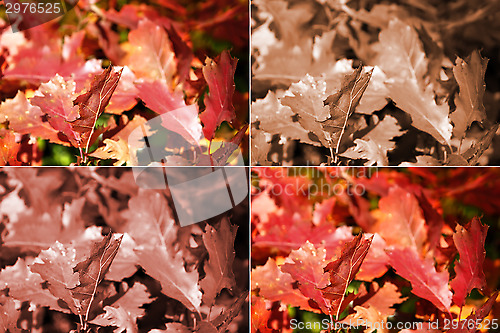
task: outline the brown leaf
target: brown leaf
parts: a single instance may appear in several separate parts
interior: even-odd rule
[[[346,128],[348,119],[353,113],[367,87],[372,75],[373,69],[368,72],[362,73],[364,67],[360,66],[356,71],[351,74],[345,76],[341,89],[336,93],[328,97],[324,102],[325,105],[329,105],[330,114],[330,118],[324,121],[322,124],[323,129],[331,133],[331,143],[330,147],[335,147],[335,154],[338,154],[341,140]]]
[[[209,259],[204,268],[206,275],[204,279],[200,281],[200,285],[204,293],[203,298],[204,302],[211,305],[215,303],[215,298],[223,288],[227,288],[231,289],[235,284],[235,278],[232,268],[235,255],[234,248],[234,240],[236,236],[237,226],[232,226],[227,218],[223,218],[220,223],[219,227],[216,229],[207,224],[205,232],[203,235],[203,241],[208,252]]]
[[[95,243],[91,251],[88,259],[77,264],[74,271],[79,273],[79,285],[71,289],[73,298],[80,304],[77,304],[79,315],[84,318],[85,322],[87,321],[92,303],[96,297],[97,287],[103,279],[119,249],[123,235],[117,238],[113,237],[113,233],[109,233],[108,236],[98,243]]]
[[[114,72],[112,66],[110,66],[100,74],[95,77],[88,92],[77,97],[73,103],[79,106],[79,117],[75,120],[70,122],[74,131],[80,133],[81,137],[78,144],[80,148],[84,148],[87,153],[91,144],[90,140],[95,130],[95,127],[97,120],[104,111],[105,108],[109,102],[119,82],[123,69],[118,72]]]
[[[347,288],[359,270],[363,261],[367,254],[371,244],[373,236],[369,239],[363,239],[363,235],[361,233],[344,246],[341,256],[336,260],[328,264],[324,269],[325,271],[330,273],[330,285],[322,289],[324,297],[330,299],[332,303],[332,313],[336,313],[337,320],[342,311],[342,307],[347,305],[345,301]]]
[[[65,302],[73,313],[77,313],[78,311],[72,296],[70,289],[78,285],[78,274],[73,272],[73,266],[75,263],[76,251],[71,248],[65,248],[61,243],[57,242],[47,250],[43,250],[37,258],[37,261],[30,268],[33,273],[38,273],[48,284],[48,289],[52,294]]]
[[[219,332],[226,332],[228,327],[234,319],[240,313],[241,309],[245,302],[245,301],[249,295],[248,291],[243,291],[233,304],[228,307],[217,317],[211,321],[211,324],[217,328]]]
[[[455,97],[456,110],[450,116],[454,124],[454,134],[459,138],[463,137],[468,127],[475,121],[482,122],[486,117],[486,112],[483,103],[483,98],[485,90],[485,85],[484,80],[488,59],[481,57],[480,53],[476,50],[465,60],[457,57],[453,71],[456,80],[459,86],[460,92]]]

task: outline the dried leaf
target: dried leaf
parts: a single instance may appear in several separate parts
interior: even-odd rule
[[[363,234],[359,234],[354,239],[345,245],[339,258],[336,260],[330,263],[324,268],[325,272],[329,272],[330,276],[330,285],[322,289],[323,296],[331,300],[331,313],[336,315],[337,320],[345,305],[347,307],[346,300],[349,299],[349,295],[346,296],[347,288],[352,281],[359,270],[369,250],[373,237],[369,239],[363,239]]]
[[[112,159],[117,161],[113,163],[114,166],[129,165],[131,164],[128,145],[126,141],[120,138],[116,141],[111,139],[106,139],[102,142],[106,145],[97,149],[92,153],[89,156],[105,160],[106,159]]]
[[[211,321],[212,325],[217,328],[218,332],[226,332],[228,327],[234,319],[240,314],[242,306],[244,305],[246,300],[249,295],[248,291],[244,291],[232,304],[228,307],[217,317]],[[199,331],[203,331],[200,328]]]
[[[70,123],[74,131],[80,133],[80,140],[78,140],[78,146],[88,152],[90,145],[92,144],[91,139],[94,133],[97,120],[104,111],[110,100],[117,86],[121,76],[123,68],[118,72],[114,72],[112,66],[110,66],[100,74],[95,76],[88,92],[78,96],[73,103],[79,107],[78,116],[75,120],[68,120]]]
[[[490,145],[493,139],[497,135],[497,131],[500,125],[500,124],[495,124],[487,131],[485,135],[472,145],[473,146],[466,151],[461,155],[471,166],[476,165],[480,158],[484,153],[485,151]]]
[[[365,306],[355,306],[354,309],[355,313],[345,318],[342,322],[347,324],[354,323],[364,323],[361,325],[366,327],[363,333],[370,333],[374,332],[381,333],[388,333],[386,317],[383,316],[375,307],[371,306],[363,307]]]
[[[342,137],[345,131],[349,117],[353,114],[355,109],[367,88],[373,72],[373,69],[363,73],[363,67],[361,66],[351,74],[345,76],[340,90],[336,93],[328,97],[324,102],[324,104],[329,106],[330,117],[321,124],[324,130],[329,132],[331,136],[331,147],[335,147],[335,154],[338,155]]]
[[[84,322],[87,322],[90,310],[96,297],[97,288],[103,279],[118,251],[123,236],[116,237],[111,232],[102,241],[93,245],[88,259],[77,264],[74,271],[79,273],[79,284],[75,288],[71,289],[71,293],[77,304],[78,314],[84,318]]]
[[[401,293],[397,291],[397,286],[389,282],[385,282],[384,286],[377,291],[374,296],[370,298],[365,302],[363,304],[364,307],[373,307],[380,313],[383,318],[394,315],[395,311],[392,307],[397,304],[404,302],[408,297],[401,298]]]
[[[121,333],[125,331],[128,333],[138,333],[137,326],[134,319],[130,315],[124,308],[120,306],[116,307],[110,306],[105,306],[104,309],[105,313],[99,316],[91,322],[94,324],[102,326],[116,326],[119,327],[112,332],[116,333]]]

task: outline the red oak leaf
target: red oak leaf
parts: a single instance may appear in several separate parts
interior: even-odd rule
[[[37,106],[48,116],[48,122],[53,128],[62,133],[73,146],[77,147],[80,136],[72,127],[69,122],[76,120],[78,116],[78,107],[73,105],[73,100],[77,97],[76,92],[76,83],[72,80],[67,81],[57,73],[49,82],[41,84],[35,95],[30,101],[32,105]]]
[[[135,75],[128,67],[124,65],[122,74],[119,82],[106,110],[107,113],[120,114],[133,108],[137,104],[138,92],[137,88],[134,83],[136,79]]]
[[[484,245],[488,229],[488,225],[482,225],[478,219],[474,218],[465,228],[458,225],[453,237],[454,242],[461,258],[455,264],[456,277],[451,282],[451,286],[454,292],[453,300],[455,304],[462,308],[466,297],[474,288],[483,289],[486,285],[486,280],[483,270],[483,266],[485,258],[485,252]]]
[[[138,78],[144,78],[162,81],[170,87],[172,84],[172,80],[176,70],[176,64],[175,55],[168,35],[163,27],[146,19],[144,19],[139,22],[137,29],[131,30],[128,37],[131,47],[126,58],[122,65],[128,65]]]
[[[14,266],[8,266],[2,269],[0,273],[0,290],[8,288],[8,294],[11,299],[15,299],[23,302],[28,301],[34,304],[48,307],[51,309],[69,313],[68,308],[62,308],[58,303],[59,298],[55,296],[48,290],[43,288],[42,285],[45,281],[38,274],[31,272],[23,258],[18,258]]]
[[[415,248],[418,252],[422,249],[427,233],[425,222],[421,209],[417,200],[414,195],[400,187],[394,187],[389,190],[389,194],[379,201],[379,210],[374,213],[377,218],[378,222],[370,231],[379,233],[389,245],[396,245],[404,247],[410,247]]]
[[[159,281],[162,288],[162,293],[172,298],[176,299],[183,304],[191,311],[199,311],[202,295],[198,286],[198,271],[186,271],[183,258],[182,253],[178,252],[174,255],[170,252],[174,252],[173,245],[167,248],[158,246],[152,248],[140,246],[135,250],[140,263],[148,275]]]
[[[197,145],[202,135],[202,129],[198,117],[198,109],[196,104],[186,105],[181,92],[172,92],[170,88],[163,82],[158,80],[153,82],[141,81],[135,84],[139,92],[139,98],[144,101],[147,107],[161,115],[163,127],[182,136],[187,141],[191,144]]]
[[[252,295],[251,318],[251,332],[254,333],[260,332],[261,333],[272,333],[272,329],[268,328],[267,324],[270,318],[271,312],[267,309],[266,302],[263,298]]]
[[[285,304],[289,304],[290,306],[299,307],[305,310],[318,312],[318,310],[311,308],[308,303],[308,298],[303,295],[299,290],[293,287],[294,280],[290,274],[281,272],[274,259],[269,258],[266,264],[262,266],[258,266],[252,270],[252,277],[251,282],[253,291],[258,290],[258,295],[270,301],[280,301]]]
[[[82,47],[82,43],[86,33],[82,31],[77,32],[70,36],[65,37],[62,45],[58,41],[60,38],[54,35],[53,31],[40,26],[30,29],[30,37],[29,42],[23,44],[10,63],[15,64],[14,66],[9,66],[5,73],[5,79],[20,80],[26,80],[33,84],[38,84],[49,81],[57,74],[66,79],[72,78],[76,83],[78,89],[82,89],[85,83],[90,79],[91,75],[98,73],[101,68],[101,61],[94,59],[86,61],[77,50]]]
[[[18,142],[16,142],[16,135],[12,131],[8,131],[3,128],[0,132],[0,165],[2,166],[9,165],[13,166],[14,165],[23,165],[17,158],[19,152],[21,148],[21,144]]]
[[[236,119],[236,116],[232,102],[235,87],[234,82],[234,76],[237,63],[237,59],[231,57],[228,51],[223,51],[216,61],[207,58],[203,70],[203,74],[208,84],[209,92],[205,97],[204,102],[206,107],[205,111],[200,114],[200,118],[204,126],[203,130],[205,137],[209,140],[213,139],[215,131],[223,121],[232,122]]]
[[[451,302],[452,294],[448,287],[449,275],[447,271],[439,272],[436,271],[432,257],[421,258],[414,247],[408,247],[402,249],[396,248],[387,251],[390,259],[390,264],[396,271],[396,273],[410,282],[412,286],[412,292],[416,295],[430,301],[441,311],[449,313]]]
[[[327,299],[326,300],[320,290],[328,286],[328,274],[322,269],[327,263],[326,250],[322,247],[317,248],[312,244],[307,241],[300,249],[292,251],[286,260],[284,265],[281,266],[281,270],[285,273],[289,273],[293,279],[297,281],[299,289],[303,295],[312,300],[315,301],[324,313],[330,313],[330,305]]]
[[[483,98],[485,91],[485,84],[484,80],[488,59],[481,57],[480,53],[476,50],[465,60],[457,57],[453,71],[456,80],[459,86],[460,92],[455,97],[456,110],[451,115],[451,119],[454,124],[454,133],[458,138],[462,138],[473,121],[482,122],[486,117],[486,112],[483,103]]]
[[[123,212],[123,216],[128,222],[123,230],[130,234],[139,246],[134,250],[138,258],[138,262],[143,267],[147,274],[159,281],[162,287],[162,293],[181,302],[192,311],[198,310],[203,296],[198,285],[199,276],[198,271],[186,269],[182,252],[173,247],[178,239],[178,228],[173,217],[166,198],[161,192],[149,190],[141,190],[138,195],[129,200],[129,209]]]
[[[63,144],[63,142],[58,139],[57,135],[58,131],[53,128],[49,123],[42,120],[43,114],[40,107],[31,105],[22,91],[18,91],[17,95],[13,99],[9,99],[1,103],[0,108],[0,122],[8,122],[8,128],[22,135],[29,134],[34,137],[38,137],[49,140],[56,143]]]
[[[378,234],[373,234],[373,240],[367,255],[361,266],[359,271],[356,277],[359,280],[367,281],[371,281],[376,278],[380,277],[386,273],[388,269],[387,265],[389,259],[385,251],[386,243]]]
[[[97,120],[108,104],[119,82],[123,69],[118,72],[114,72],[112,66],[110,66],[100,74],[95,77],[88,92],[78,96],[74,101],[74,105],[79,105],[79,117],[76,119],[70,122],[74,131],[80,134],[80,140],[78,140],[78,147],[84,148],[87,153],[91,144],[91,138],[94,133]]]
[[[349,298],[349,295],[346,296],[347,288],[355,277],[361,266],[367,254],[372,242],[373,236],[369,239],[363,239],[363,234],[359,234],[354,239],[345,245],[339,258],[329,264],[324,268],[325,272],[330,272],[330,285],[322,289],[323,296],[331,300],[331,313],[336,314],[336,318],[339,319],[339,315],[345,306],[347,306],[346,302]]]
[[[407,297],[401,299],[401,293],[396,290],[398,290],[397,286],[387,281],[374,295],[362,304],[366,308],[370,306],[374,307],[385,319],[389,316],[394,315],[395,309],[391,306],[401,303],[407,299]]]

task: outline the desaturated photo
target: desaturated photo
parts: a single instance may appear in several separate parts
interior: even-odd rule
[[[500,104],[499,47],[500,4],[497,0],[481,1],[454,0],[450,1],[428,0],[419,1],[337,0],[315,1],[291,0],[253,0],[251,4],[252,99],[251,104],[252,165],[408,166],[435,166],[500,165],[500,141],[498,129]]]
[[[248,200],[234,201],[225,209],[185,222],[186,210],[204,210],[202,205],[190,206],[178,205],[179,185],[157,184],[154,190],[130,168],[49,168],[9,167],[0,170],[0,332],[38,332],[42,333],[97,332],[157,333],[162,332],[248,332],[249,253]],[[192,193],[192,202],[204,202],[197,195],[210,195],[209,191]],[[241,180],[247,186],[247,177]]]

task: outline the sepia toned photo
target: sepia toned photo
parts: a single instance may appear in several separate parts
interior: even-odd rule
[[[350,1],[254,0],[251,4],[252,101],[251,108],[252,144],[252,165],[411,166],[435,166],[500,165],[500,140],[497,135],[499,118],[499,32],[500,5],[498,1],[396,1],[354,0]]]
[[[130,168],[53,168],[10,167],[0,169],[0,332],[38,332],[42,333],[95,332],[138,332],[248,332],[249,251],[248,200],[233,201],[228,210],[219,205],[219,210],[186,223],[185,217],[191,211],[202,212],[207,208],[200,204],[199,196],[214,195],[223,201],[219,192],[191,193],[191,206],[182,204],[179,186],[174,185],[155,190],[147,186],[144,176],[138,182]]]

